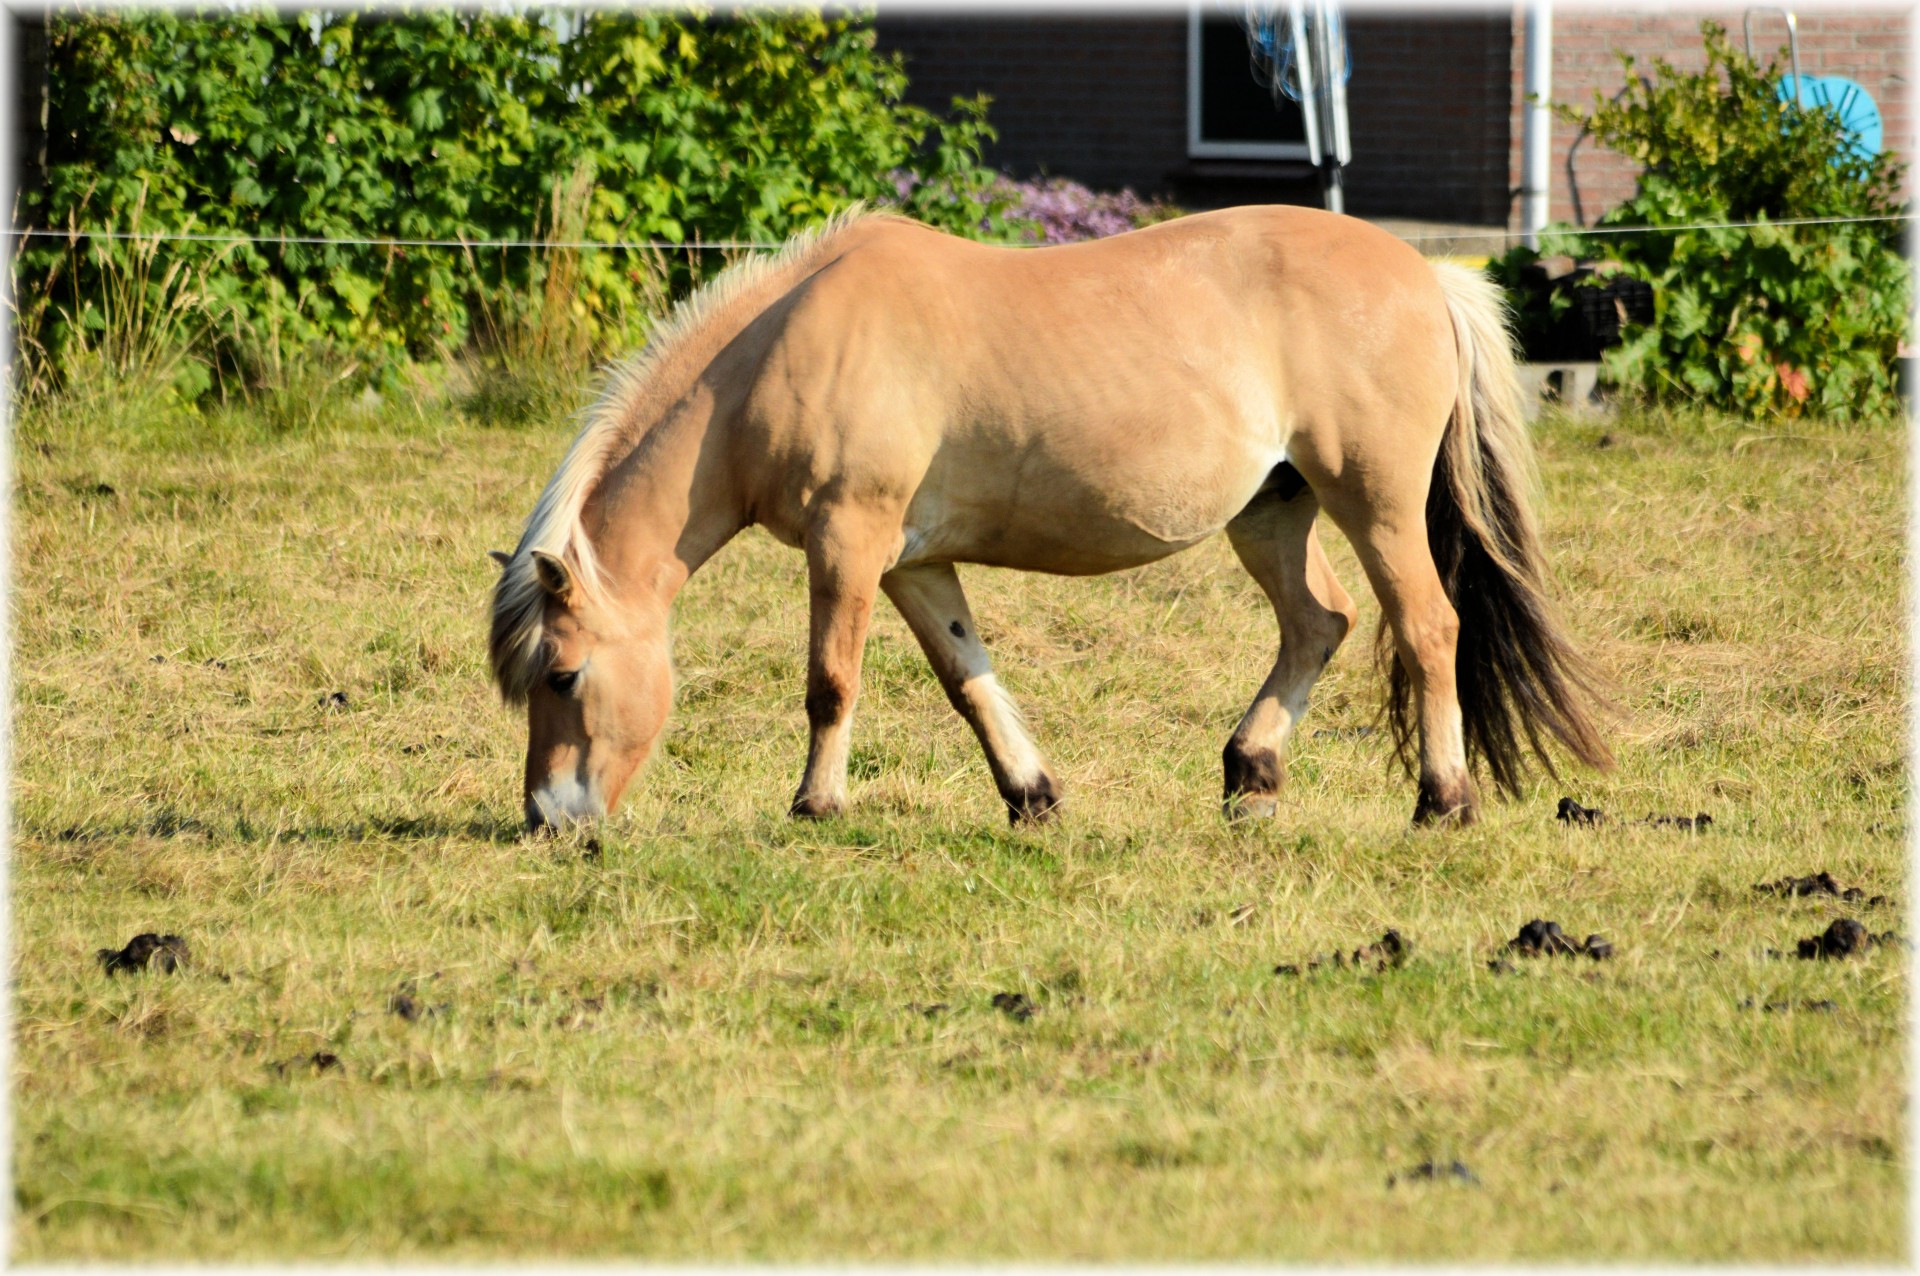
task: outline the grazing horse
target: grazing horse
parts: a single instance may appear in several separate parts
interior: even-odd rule
[[[529,710],[524,809],[532,828],[606,815],[652,748],[671,706],[668,609],[688,577],[741,530],[756,523],[807,557],[811,615],[805,704],[811,743],[792,814],[823,817],[843,810],[852,716],[871,611],[883,591],[911,627],[954,707],[977,734],[1012,820],[1047,818],[1062,797],[1059,782],[994,673],[954,567],[963,562],[1069,575],[1115,572],[1161,559],[1221,531],[1278,614],[1279,656],[1223,751],[1228,814],[1271,814],[1283,779],[1283,756],[1315,681],[1357,616],[1315,536],[1322,508],[1352,543],[1381,606],[1394,746],[1419,779],[1415,823],[1475,818],[1474,762],[1511,792],[1551,739],[1591,766],[1611,764],[1588,708],[1596,679],[1562,635],[1550,605],[1531,499],[1534,472],[1499,294],[1479,273],[1433,262],[1365,221],[1272,205],[1200,214],[1087,244],[1019,249],[965,241],[897,216],[852,212],[720,276],[666,318],[642,353],[614,370],[502,568],[492,599],[490,658],[503,697]]]

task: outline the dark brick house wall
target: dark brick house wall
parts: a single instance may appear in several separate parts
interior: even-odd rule
[[[913,101],[943,109],[952,97],[985,92],[995,98],[990,117],[1002,135],[988,159],[1023,178],[1046,170],[1100,187],[1179,195],[1188,204],[1268,200],[1317,201],[1299,165],[1247,163],[1214,166],[1239,173],[1227,188],[1194,187],[1198,165],[1187,156],[1187,17],[1184,8],[1085,14],[887,10],[876,21],[880,45],[907,55]],[[1512,226],[1519,212],[1524,10],[1505,7],[1453,13],[1359,8],[1348,17],[1354,65],[1348,100],[1354,162],[1347,175],[1348,207],[1356,213]],[[1586,105],[1596,89],[1612,95],[1625,83],[1614,49],[1697,67],[1702,60],[1698,23],[1709,16],[1738,36],[1743,10],[1578,5],[1555,4],[1554,98]],[[1914,23],[1909,7],[1818,7],[1799,14],[1803,69],[1808,75],[1843,74],[1865,85],[1881,107],[1888,147],[1911,155],[1914,123],[1909,75]],[[1588,222],[1633,191],[1635,167],[1555,122],[1552,177],[1552,217]],[[46,62],[44,9],[12,8],[17,188],[35,184],[44,145]],[[1755,23],[1756,49],[1764,55],[1782,44],[1785,29],[1777,14],[1759,14]]]
[[[1348,210],[1359,214],[1408,216],[1482,224],[1504,222],[1508,200],[1507,158],[1513,121],[1507,103],[1512,20],[1506,12],[1448,14],[1361,10],[1347,19],[1354,71],[1348,86],[1348,113],[1354,160],[1345,175]]]
[[[1129,186],[1143,193],[1165,190],[1168,174],[1186,164],[1187,20],[1182,13],[1119,13],[1087,17],[1000,13],[979,17],[912,11],[898,13],[881,10],[876,24],[880,47],[906,55],[911,100],[941,110],[953,99],[985,92],[994,99],[989,117],[1001,135],[988,157],[994,165],[1024,179],[1048,171],[1101,188]]]
[[[989,117],[1002,134],[989,162],[1023,178],[1049,171],[1101,188],[1128,186],[1143,193],[1192,195],[1176,189],[1195,172],[1187,154],[1187,17],[1183,9],[1088,16],[890,12],[882,7],[877,24],[880,46],[906,55],[913,101],[941,109],[954,97],[984,92],[994,98]],[[1509,118],[1506,101],[1511,19],[1506,13],[1394,13],[1375,10],[1356,14],[1348,21],[1354,68],[1349,88],[1349,120],[1355,160],[1347,179],[1348,205],[1353,211],[1479,221],[1504,218]],[[1240,199],[1318,198],[1294,165],[1271,165],[1272,183],[1249,180],[1235,188]],[[1258,173],[1258,163],[1219,166]]]

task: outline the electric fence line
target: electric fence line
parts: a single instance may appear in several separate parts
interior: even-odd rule
[[[13,238],[250,244],[258,246],[351,246],[397,248],[420,248],[588,250],[727,251],[779,249],[785,241],[717,240],[713,241],[622,240],[615,241],[419,239],[379,237],[268,235],[259,236],[236,233],[151,232],[69,229],[11,228],[3,233]],[[1668,226],[1601,226],[1582,228],[1546,228],[1544,233],[1572,237],[1800,227],[1912,221],[1916,213],[1902,213],[1861,217],[1830,217],[1687,224]],[[1449,240],[1513,238],[1517,233],[1503,230],[1466,230],[1396,236],[1409,243]]]

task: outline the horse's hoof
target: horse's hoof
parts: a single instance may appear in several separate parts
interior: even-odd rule
[[[1264,814],[1270,814],[1274,798],[1283,786],[1284,774],[1278,754],[1274,750],[1266,748],[1249,748],[1237,737],[1228,742],[1223,751],[1224,789],[1226,802],[1266,800],[1270,809]]]
[[[1223,814],[1229,822],[1274,818],[1277,813],[1277,797],[1272,794],[1231,794],[1223,802]]]
[[[842,814],[845,808],[844,800],[832,797],[800,795],[796,797],[790,809],[790,817],[798,819],[823,819],[836,817]]]
[[[1410,823],[1417,828],[1463,828],[1477,824],[1479,819],[1477,808],[1470,804],[1443,810],[1430,810],[1417,808]]]
[[[1466,827],[1478,822],[1477,803],[1470,783],[1464,780],[1445,785],[1423,778],[1411,824],[1417,827],[1453,826]]]
[[[1003,792],[1002,796],[1008,808],[1010,825],[1042,824],[1054,821],[1061,801],[1059,790],[1051,777],[1043,774],[1033,783],[1017,789]]]

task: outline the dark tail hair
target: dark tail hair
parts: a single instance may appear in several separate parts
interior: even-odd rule
[[[1549,774],[1557,775],[1547,745],[1549,737],[1586,765],[1606,770],[1614,763],[1589,707],[1608,701],[1606,684],[1569,641],[1552,606],[1533,506],[1537,477],[1516,375],[1503,294],[1482,272],[1447,263],[1434,263],[1457,339],[1460,379],[1455,406],[1439,451],[1426,510],[1430,548],[1445,591],[1459,618],[1456,677],[1469,765],[1483,765],[1499,788],[1516,794],[1534,754]],[[1416,715],[1410,678],[1382,624],[1381,657],[1390,661],[1388,719],[1397,752],[1404,763],[1412,756]]]

